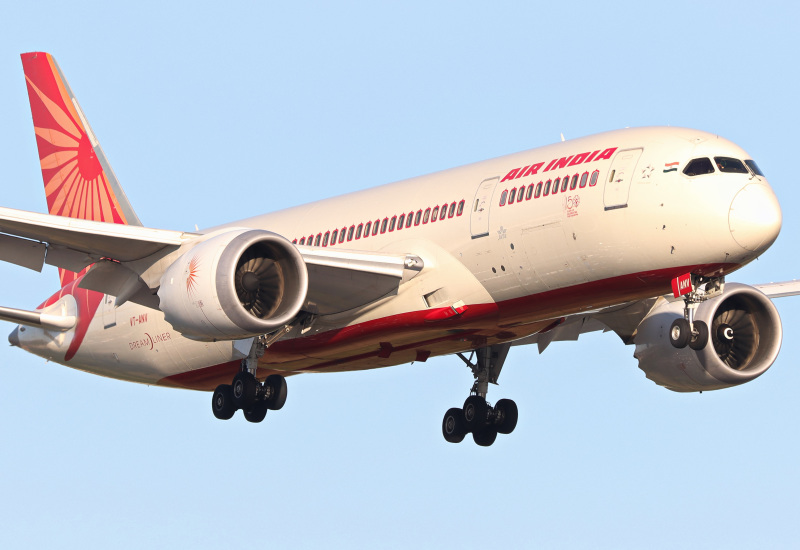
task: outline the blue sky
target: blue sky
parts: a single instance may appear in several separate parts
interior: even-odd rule
[[[439,426],[446,408],[462,404],[472,378],[458,358],[446,358],[365,373],[301,376],[290,379],[287,406],[260,425],[213,419],[208,394],[128,384],[73,371],[7,347],[0,350],[0,387],[6,400],[0,420],[0,546],[7,548],[218,548],[240,540],[275,548],[368,548],[526,546],[549,548],[795,547],[800,530],[798,455],[800,297],[777,301],[786,332],[781,356],[766,375],[745,386],[699,395],[677,395],[647,381],[628,348],[612,334],[590,334],[575,343],[554,344],[540,357],[535,349],[514,349],[489,399],[514,398],[521,409],[518,429],[489,448],[444,443]],[[796,132],[800,123],[796,99],[799,7],[789,2],[563,2],[545,5],[529,2],[168,3],[144,1],[118,8],[107,3],[20,2],[3,7],[0,22],[0,143],[2,206],[43,212],[45,203],[19,53],[46,50],[57,58],[141,220],[148,226],[171,229],[203,227],[553,142],[620,127],[666,124],[714,131],[744,147],[765,171],[783,206],[784,224],[780,239],[763,257],[730,278],[747,284],[800,278]],[[34,307],[55,289],[57,276],[0,264],[0,305]]]

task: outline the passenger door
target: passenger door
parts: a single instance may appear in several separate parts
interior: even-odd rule
[[[489,220],[490,206],[493,199],[493,194],[500,177],[495,177],[482,181],[477,190],[471,208],[471,234],[473,239],[489,235]]]
[[[642,148],[619,151],[613,159],[605,185],[604,194],[604,205],[606,211],[627,207],[629,192],[632,179],[637,163],[642,153]]]

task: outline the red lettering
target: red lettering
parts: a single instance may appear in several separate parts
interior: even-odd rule
[[[585,161],[586,157],[590,154],[587,151],[586,153],[582,153],[578,155],[575,155],[573,159],[568,165],[569,166],[573,166],[581,163]]]
[[[519,178],[523,177],[525,170],[529,168],[529,165],[526,165],[526,166],[520,169],[518,174],[515,179],[519,179]]]
[[[612,148],[609,148],[604,150],[595,160],[601,160],[610,159],[613,154],[617,149],[616,147]]]
[[[583,161],[587,163],[592,161],[596,154],[600,152],[599,150],[595,150],[585,161]]]
[[[556,161],[557,160],[552,160],[545,169],[544,172],[550,171],[553,165]]]
[[[528,177],[527,176],[536,174],[538,171],[544,164],[545,163],[541,162],[530,166],[526,173],[525,171],[524,177]]]
[[[501,183],[508,180],[516,178],[515,177],[520,169],[516,168],[512,170],[501,180]]]
[[[552,169],[557,169],[566,167],[567,165],[573,157],[574,156],[571,156],[567,157],[563,157],[557,160],[554,165]]]

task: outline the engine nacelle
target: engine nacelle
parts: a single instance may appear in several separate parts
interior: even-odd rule
[[[308,288],[308,276],[305,262],[295,247],[283,237],[269,231],[250,229],[231,229],[205,240],[185,253],[164,272],[158,294],[165,319],[178,331],[190,338],[205,341],[241,339],[268,333],[291,321],[297,314],[305,301]]]
[[[698,352],[688,347],[677,349],[669,341],[670,326],[674,320],[683,316],[684,301],[669,302],[665,300],[655,306],[638,327],[634,341],[636,348],[634,355],[639,361],[639,366],[650,380],[673,391],[688,392],[722,389],[751,381],[765,372],[777,358],[782,340],[782,328],[778,312],[772,302],[761,291],[746,285],[731,283],[725,285],[724,294],[699,304],[694,319],[706,322],[709,329],[709,343]]]

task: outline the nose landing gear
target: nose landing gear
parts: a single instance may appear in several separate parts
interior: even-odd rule
[[[702,350],[707,344],[709,340],[709,327],[704,321],[694,319],[694,314],[699,304],[708,299],[718,295],[724,290],[724,278],[710,279],[706,277],[691,275],[691,291],[683,295],[685,305],[683,318],[676,319],[671,325],[669,333],[670,343],[676,348],[681,349],[687,346],[697,351]]]
[[[515,402],[508,399],[501,399],[493,406],[486,401],[489,383],[496,383],[511,344],[501,344],[499,345],[482,347],[474,351],[476,362],[472,363],[472,357],[468,359],[459,353],[458,356],[471,368],[475,381],[471,391],[462,408],[451,408],[445,414],[442,424],[442,430],[445,440],[452,443],[460,443],[468,433],[472,433],[474,442],[480,446],[491,446],[495,441],[498,434],[510,434],[516,426],[518,417],[518,410]]]

